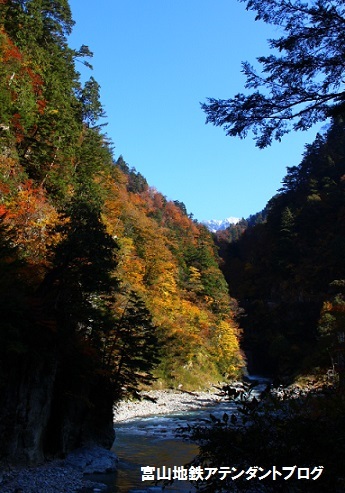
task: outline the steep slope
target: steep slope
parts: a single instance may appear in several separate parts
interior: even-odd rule
[[[343,372],[343,349],[340,342],[342,328],[341,315],[343,303],[343,280],[345,276],[345,267],[343,254],[345,243],[344,216],[345,131],[343,117],[339,117],[333,120],[326,134],[318,136],[313,144],[307,147],[304,157],[300,165],[289,168],[281,190],[268,204],[268,214],[266,222],[247,229],[238,240],[228,245],[224,256],[226,260],[224,271],[230,282],[231,294],[241,301],[242,307],[246,309],[247,315],[243,320],[245,346],[255,358],[253,362],[255,369],[288,375],[300,372],[314,366],[339,368],[339,373]]]
[[[243,364],[238,345],[239,332],[234,321],[236,302],[229,299],[227,286],[219,268],[216,250],[211,235],[204,226],[192,221],[187,215],[184,204],[169,201],[158,191],[149,187],[140,174],[128,168],[121,157],[116,164],[114,171],[116,179],[108,183],[108,194],[105,203],[105,216],[109,230],[120,244],[118,274],[127,292],[134,291],[144,300],[157,325],[163,360],[156,372],[162,383],[200,385],[201,380],[210,382],[225,373],[235,377]],[[132,185],[139,182],[137,189]]]
[[[225,281],[219,269],[216,251],[210,233],[189,218],[182,203],[167,201],[163,195],[148,186],[144,177],[128,167],[122,158],[114,163],[110,144],[98,122],[103,113],[97,82],[92,78],[82,86],[74,65],[76,59],[86,60],[92,54],[84,45],[78,52],[69,48],[66,39],[73,25],[67,0],[42,4],[38,0],[17,1],[5,0],[0,5],[0,283],[2,319],[0,331],[0,456],[23,462],[39,462],[48,454],[59,455],[90,441],[110,446],[113,439],[112,417],[113,403],[125,394],[133,394],[158,378],[161,385],[196,387],[220,378],[224,374],[235,376],[241,372],[244,362],[239,346],[239,331],[234,319],[236,304],[229,298]]]

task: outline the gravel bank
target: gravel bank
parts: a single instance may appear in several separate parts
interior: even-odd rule
[[[83,491],[94,491],[98,487],[100,492],[105,486],[87,480],[83,473],[87,471],[85,463],[82,467],[83,471],[70,461],[56,460],[37,467],[19,468],[0,467],[0,493],[75,493]],[[219,396],[212,392],[191,392],[167,390],[159,390],[143,392],[141,401],[123,401],[115,407],[115,423],[139,417],[160,414],[168,414],[202,408],[220,401]],[[80,459],[83,460],[83,454],[80,454]],[[104,451],[104,456],[109,452]]]
[[[36,467],[27,467],[23,468],[6,466],[0,463],[0,493],[74,493],[84,491],[101,491],[107,488],[105,485],[89,481],[87,474],[102,473],[116,470],[117,464],[117,457],[112,452],[97,446],[90,446],[81,448],[69,454],[65,460],[58,460],[50,461]]]
[[[167,414],[201,408],[215,403],[220,401],[220,397],[211,391],[207,392],[191,392],[167,390],[157,390],[155,391],[149,391],[142,394],[143,398],[141,401],[123,401],[117,405],[114,411],[114,419],[115,423],[139,417],[160,414]]]
[[[83,473],[70,466],[66,466],[64,461],[55,461],[46,463],[42,466],[26,468],[10,468],[1,473],[0,478],[0,489],[1,493],[75,493],[87,488],[91,488],[91,492],[94,488],[104,489],[104,485],[99,485],[84,478]]]

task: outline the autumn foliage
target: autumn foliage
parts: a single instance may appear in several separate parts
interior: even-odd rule
[[[149,185],[141,174],[128,166],[122,157],[114,160],[110,142],[97,121],[103,116],[98,84],[92,77],[83,85],[75,68],[75,60],[92,56],[86,45],[75,51],[68,46],[66,37],[74,23],[66,0],[48,3],[43,10],[36,0],[0,2],[0,279],[2,322],[0,330],[0,410],[2,442],[0,452],[31,461],[40,460],[43,453],[61,454],[92,439],[110,447],[113,438],[112,421],[113,403],[125,395],[134,395],[144,386],[153,385],[194,388],[208,385],[217,380],[240,375],[245,364],[239,345],[240,332],[235,321],[236,303],[229,298],[227,285],[218,265],[218,257],[210,232],[188,216],[184,203],[171,201]],[[45,404],[30,422],[30,413],[22,414],[21,402],[31,398],[36,388],[37,381]],[[20,422],[16,437],[31,435],[34,422],[39,424],[35,440],[14,439],[12,432]],[[13,393],[17,387],[25,394]],[[22,443],[32,443],[32,449]]]
[[[137,293],[146,303],[158,328],[158,337],[164,353],[163,360],[156,373],[163,383],[173,385],[184,383],[191,386],[200,385],[200,378],[207,378],[208,383],[227,374],[234,377],[241,371],[243,360],[239,347],[239,330],[234,320],[235,302],[229,299],[226,284],[220,272],[212,237],[203,226],[191,220],[180,206],[168,200],[155,189],[146,185],[136,192],[129,191],[129,184],[138,173],[134,170],[130,170],[121,156],[115,165],[112,175],[103,175],[103,186],[107,191],[105,203],[104,216],[109,232],[117,239],[119,247],[117,275],[126,289]]]

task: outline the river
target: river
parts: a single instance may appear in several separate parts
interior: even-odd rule
[[[107,493],[159,493],[163,491],[161,486],[154,486],[151,481],[142,481],[142,474],[141,467],[148,466],[160,467],[163,472],[162,466],[173,468],[185,465],[194,458],[198,450],[197,446],[175,436],[178,427],[194,423],[202,419],[208,419],[210,414],[221,417],[225,411],[232,412],[235,406],[231,403],[225,402],[187,412],[153,416],[142,418],[137,418],[116,424],[116,439],[112,449],[119,458],[118,471],[113,474],[92,476],[92,479],[104,482],[108,485]],[[166,487],[164,491],[168,493],[178,493],[194,491],[190,481],[175,481],[173,485]]]
[[[91,479],[103,481],[108,485],[107,493],[159,493],[163,491],[162,486],[156,486],[150,481],[143,481],[141,467],[149,466],[158,467],[163,472],[162,466],[166,466],[166,472],[170,468],[183,466],[193,459],[197,453],[198,449],[196,445],[188,442],[176,436],[176,430],[181,426],[191,425],[203,419],[209,419],[210,414],[221,418],[225,412],[230,413],[236,412],[235,404],[229,402],[221,402],[187,412],[162,415],[154,415],[143,418],[136,418],[123,422],[117,423],[115,427],[116,433],[116,439],[112,449],[119,458],[118,471],[111,475],[96,476]],[[165,487],[164,492],[171,493],[186,493],[196,491],[189,481],[178,480],[172,485]]]

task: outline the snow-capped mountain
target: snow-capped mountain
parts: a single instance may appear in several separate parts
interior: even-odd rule
[[[239,222],[241,218],[232,217],[228,217],[228,218],[221,220],[208,220],[202,221],[202,225],[203,223],[211,232],[215,232],[219,230],[223,230],[225,229],[232,224],[235,224]]]

